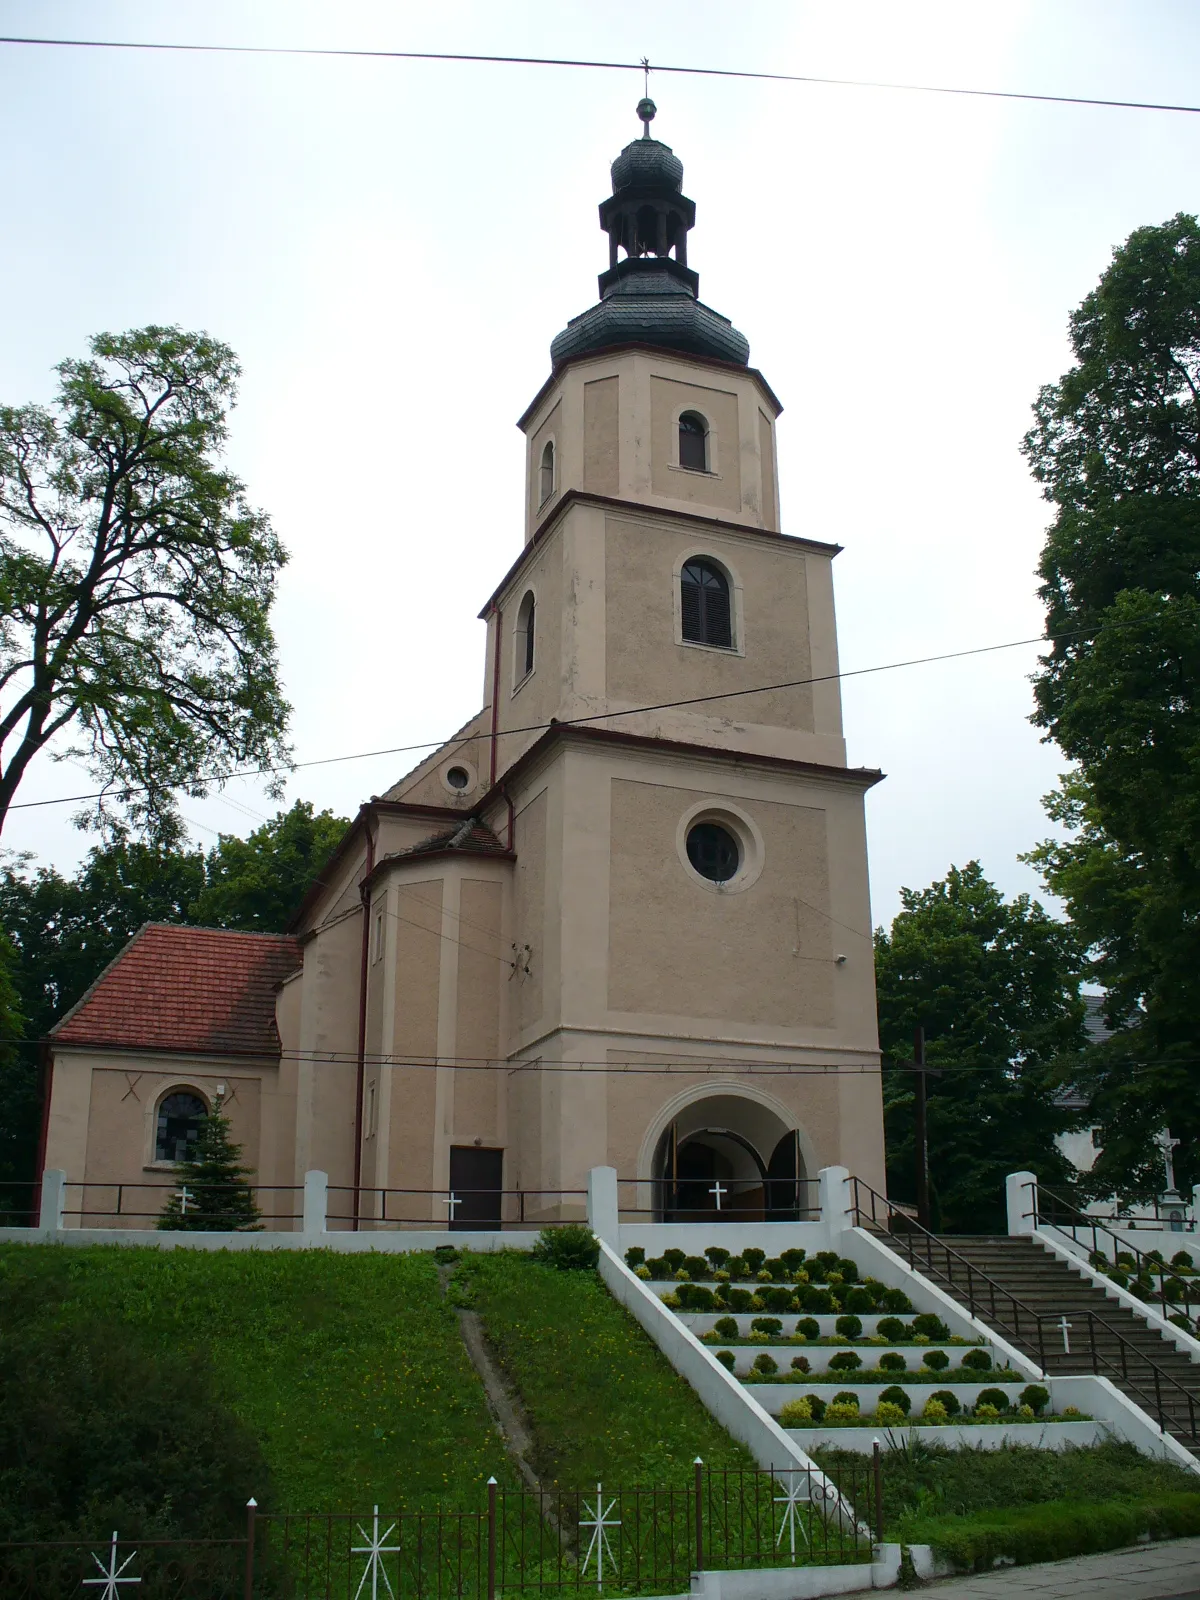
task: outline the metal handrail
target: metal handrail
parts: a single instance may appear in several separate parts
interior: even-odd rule
[[[894,1216],[903,1218],[904,1226],[898,1233],[887,1232],[891,1241],[904,1237],[906,1244],[905,1255],[911,1268],[918,1271],[917,1252],[912,1242],[914,1235],[923,1236],[925,1243],[925,1271],[929,1277],[940,1277],[954,1288],[961,1288],[961,1279],[965,1273],[967,1303],[972,1316],[985,1304],[981,1294],[976,1294],[976,1283],[987,1290],[986,1308],[990,1320],[1027,1346],[1033,1342],[1021,1326],[1022,1315],[1035,1330],[1038,1359],[1043,1377],[1046,1369],[1042,1324],[1046,1314],[1036,1311],[911,1217],[859,1178],[852,1176],[853,1200],[852,1210],[857,1225],[867,1213],[859,1198],[860,1190],[871,1197],[870,1220],[876,1224],[875,1201],[885,1207],[888,1218]],[[997,1310],[997,1297],[1013,1310],[1012,1325],[1006,1328]],[[946,1259],[944,1270],[934,1265],[934,1246]],[[954,1267],[957,1262],[960,1270],[959,1282],[954,1277]]]
[[[1163,1309],[1164,1318],[1170,1315],[1171,1304],[1167,1299],[1161,1269],[1168,1265],[1164,1262],[1151,1261],[1147,1253],[1128,1243],[1097,1219],[1080,1210],[1073,1202],[1034,1181],[1027,1181],[1022,1187],[1033,1190],[1033,1210],[1026,1215],[1031,1216],[1036,1228],[1043,1221],[1049,1226],[1065,1231],[1060,1223],[1051,1216],[1042,1217],[1040,1199],[1043,1194],[1079,1221],[1068,1224],[1075,1233],[1081,1226],[1092,1230],[1092,1252],[1099,1255],[1097,1233],[1103,1233],[1114,1242],[1114,1263],[1117,1250],[1133,1255],[1137,1263],[1138,1275],[1143,1273],[1143,1262],[1148,1262],[1153,1270],[1147,1274],[1151,1277],[1158,1275],[1158,1299]]]
[[[1101,1370],[1101,1363],[1114,1374],[1119,1372],[1122,1385],[1136,1396],[1145,1409],[1153,1411],[1161,1431],[1166,1433],[1168,1429],[1163,1401],[1163,1385],[1175,1390],[1186,1399],[1189,1421],[1189,1436],[1193,1442],[1200,1444],[1200,1432],[1197,1428],[1197,1397],[1111,1324],[1094,1312],[1085,1311],[1074,1316],[1087,1316],[1089,1327],[1089,1343],[1093,1374],[1105,1375]],[[1137,1361],[1150,1368],[1153,1380],[1153,1399],[1141,1385],[1129,1375],[1128,1351],[1133,1352]],[[1096,1343],[1097,1326],[1117,1342],[1121,1353],[1120,1365],[1099,1353]]]

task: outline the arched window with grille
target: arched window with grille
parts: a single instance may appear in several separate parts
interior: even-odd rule
[[[684,565],[681,574],[681,604],[682,636],[685,641],[732,649],[732,616],[729,578],[713,563],[701,558],[694,558]]]
[[[536,605],[534,593],[530,590],[524,597],[518,610],[515,645],[515,680],[520,682],[533,671],[535,660],[536,624]]]
[[[208,1105],[195,1093],[179,1090],[167,1094],[159,1104],[156,1124],[155,1161],[177,1163],[188,1159],[199,1133],[202,1120],[208,1115]]]
[[[678,426],[679,466],[684,469],[704,472],[709,470],[708,427],[704,418],[698,412],[690,411],[680,415]]]
[[[544,504],[554,492],[555,484],[555,451],[553,441],[547,441],[542,450],[539,473],[539,505]]]

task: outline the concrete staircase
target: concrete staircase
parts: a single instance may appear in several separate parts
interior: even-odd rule
[[[943,1236],[938,1242],[970,1264],[1033,1312],[1043,1315],[1041,1349],[1022,1318],[1020,1331],[1013,1331],[1011,1313],[998,1300],[995,1319],[979,1301],[982,1286],[976,1281],[976,1314],[1041,1365],[1043,1352],[1048,1376],[1098,1372],[1108,1378],[1200,1460],[1200,1367],[1158,1331],[1029,1236],[954,1236]],[[957,1263],[951,1263],[949,1274],[929,1269],[920,1258],[913,1263],[963,1306],[968,1306],[967,1287]],[[1055,1325],[1064,1315],[1069,1325],[1070,1352],[1065,1350],[1062,1329]]]

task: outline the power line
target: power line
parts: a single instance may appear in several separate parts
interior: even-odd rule
[[[456,52],[429,52],[322,47],[230,45],[178,42],[56,38],[25,36],[0,36],[0,44],[42,47],[178,53],[437,62],[451,64],[512,65],[629,72],[654,72],[672,75],[864,89],[1014,101],[1193,114],[1200,113],[1200,106],[1076,95],[1067,95],[881,80],[867,80],[735,69],[572,58],[556,58]]]
[[[891,662],[874,666],[614,710],[497,730],[497,739],[547,731],[551,726],[564,728],[661,711],[865,676],[929,664],[934,664],[1034,645],[1055,644],[1065,639],[1094,635],[1121,627],[1142,625],[1144,619],[1136,618],[1057,634],[1053,640],[1041,635],[984,646]],[[434,751],[452,745],[456,750],[474,742],[489,741],[493,736],[490,730],[468,735],[453,734],[449,738],[296,762],[290,766],[243,769],[194,780],[196,784],[223,783],[239,778],[281,775],[303,769],[421,751]],[[37,808],[102,799],[124,800],[149,791],[148,785],[118,787],[87,793],[10,804],[8,810]]]

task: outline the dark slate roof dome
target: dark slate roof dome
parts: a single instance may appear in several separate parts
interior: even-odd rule
[[[745,365],[749,362],[749,342],[727,319],[698,300],[692,288],[658,263],[646,262],[644,270],[619,279],[607,289],[601,301],[577,317],[551,342],[551,360],[555,368],[570,357],[620,344],[642,343]]]
[[[666,188],[678,193],[682,189],[683,164],[668,146],[654,139],[644,137],[632,141],[610,165],[613,193],[630,186],[643,187]]]

